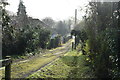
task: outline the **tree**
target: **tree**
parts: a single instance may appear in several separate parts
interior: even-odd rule
[[[119,3],[111,2],[113,3],[105,2],[107,3],[95,2],[90,2],[88,6],[88,10],[86,11],[86,15],[84,16],[85,24],[85,28],[88,38],[86,42],[86,47],[85,45],[84,49],[86,52],[89,59],[89,61],[91,64],[91,70],[92,68],[95,74],[98,78],[108,78],[119,77],[119,69],[116,67],[119,67],[119,55],[118,51],[119,51],[118,45],[118,41],[117,41],[119,37],[117,39],[118,31],[118,22],[117,18],[118,14],[116,14],[117,6],[115,5]]]
[[[39,43],[40,47],[44,49],[47,48],[47,44],[50,39],[50,31],[44,29],[41,29],[40,33],[39,31]]]
[[[17,19],[19,26],[18,28],[22,27],[20,28],[25,27],[29,24],[28,18],[26,13],[26,9],[25,5],[24,5],[22,0],[20,0],[19,7],[18,6],[17,18],[19,19]]]
[[[59,21],[56,26],[56,31],[57,33],[62,35],[63,36],[67,34],[68,33],[67,24],[66,26],[65,22]]]
[[[48,17],[47,17],[42,20],[42,21],[50,27],[48,28],[54,28],[55,22],[52,18]]]
[[[1,2],[2,6],[1,5],[2,9],[2,48],[3,56],[10,55],[11,53],[9,52],[13,49],[11,48],[13,44],[13,42],[12,44],[13,40],[13,27],[9,25],[10,23],[10,19],[6,11],[5,6],[8,5],[8,2],[3,1]]]

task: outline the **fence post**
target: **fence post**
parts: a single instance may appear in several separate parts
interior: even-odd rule
[[[72,52],[74,48],[74,42],[72,42]]]
[[[75,35],[75,44],[74,48],[76,51],[77,41],[77,35]]]
[[[11,62],[12,62],[11,57],[10,56],[6,56],[6,59],[10,59],[11,61],[9,64],[5,66],[5,80],[11,80]]]

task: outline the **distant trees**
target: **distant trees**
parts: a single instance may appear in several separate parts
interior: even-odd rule
[[[56,26],[56,31],[57,33],[62,35],[63,36],[67,34],[68,32],[68,28],[66,27],[68,27],[65,22],[59,21]]]
[[[41,20],[51,28],[54,28],[55,24],[55,22],[52,18],[48,17],[44,18],[43,20]]]
[[[67,39],[66,36],[69,32],[70,30],[69,29],[70,23],[68,24],[64,22],[66,21],[59,21],[57,22],[52,19],[53,18],[47,17],[42,20],[42,21],[48,25],[48,28],[51,32],[51,38],[49,43],[48,44],[48,48],[50,49],[51,48],[55,48],[61,45],[61,41],[62,42],[66,43],[64,42],[68,41],[68,37]]]
[[[56,33],[61,35],[64,36],[70,32],[70,30],[71,22],[69,21],[70,22],[66,21],[59,21],[57,22],[52,19],[53,18],[47,17],[42,20],[45,24],[49,25],[48,26],[48,29],[51,30],[51,31],[54,35]]]

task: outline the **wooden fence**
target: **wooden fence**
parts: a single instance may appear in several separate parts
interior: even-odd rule
[[[6,59],[0,60],[0,63],[2,63],[2,66],[0,67],[5,67],[5,80],[11,80],[11,66],[12,60],[10,56],[6,56]]]

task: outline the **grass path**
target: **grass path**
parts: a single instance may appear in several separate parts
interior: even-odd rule
[[[87,66],[86,65],[86,58],[80,51],[79,53],[75,51],[71,51],[65,54],[65,55],[58,59],[54,61],[50,64],[42,68],[38,71],[28,77],[28,78],[32,80],[32,78],[89,78],[93,77],[92,73],[89,67]]]
[[[48,53],[44,55],[40,56],[42,55],[38,55],[35,57],[31,57],[30,59],[26,60],[25,60],[21,62],[20,61],[16,63],[13,63],[11,67],[11,77],[14,78],[24,78],[31,74],[32,73],[36,71],[47,64],[48,64],[57,58],[61,56],[69,50],[69,48],[71,48],[70,44],[71,46],[71,41],[70,41],[63,46],[53,50],[50,51],[53,53]],[[4,70],[2,70],[3,72],[3,76],[1,73],[0,76],[1,74],[3,78],[4,76]],[[55,54],[57,53],[59,53],[59,54]],[[61,53],[58,52],[63,52]]]

